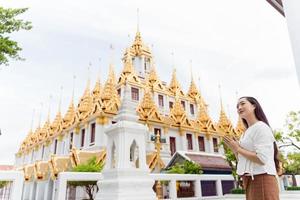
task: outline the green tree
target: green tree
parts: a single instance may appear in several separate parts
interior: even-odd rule
[[[19,53],[22,49],[18,44],[16,41],[10,39],[10,35],[14,32],[16,32],[23,29],[24,30],[30,30],[32,27],[31,22],[15,18],[19,15],[25,12],[28,8],[14,9],[10,8],[6,9],[2,7],[0,7],[0,65],[8,65],[9,63],[9,58],[16,60],[25,60],[19,56]]]
[[[168,170],[167,169],[167,173],[174,174],[201,174],[203,173],[202,169],[200,165],[190,161],[183,161],[185,162],[181,164],[177,163]]]
[[[287,174],[291,174],[292,176],[293,182],[293,186],[297,186],[297,184],[296,180],[295,175],[300,173],[300,153],[296,152],[295,152],[287,155],[287,158],[283,164],[284,169]]]
[[[225,158],[230,167],[231,167],[232,171],[232,175],[234,179],[235,183],[235,188],[240,188],[240,178],[237,173],[237,160],[235,155],[224,143],[224,141],[223,141],[219,144],[222,145],[223,145],[225,156]]]
[[[285,126],[283,130],[276,130],[275,133],[275,138],[283,144],[279,145],[279,148],[282,148],[291,146],[297,149],[298,150],[300,150],[300,144],[299,146],[300,138],[300,111],[292,111],[288,113]]]
[[[101,172],[104,166],[104,164],[102,163],[98,163],[95,156],[86,163],[78,165],[71,170],[74,172]],[[70,181],[67,183],[71,186],[78,187],[76,186],[84,187],[86,192],[89,197],[89,200],[94,200],[94,195],[93,197],[94,192],[99,190],[98,186],[97,185],[97,181]]]

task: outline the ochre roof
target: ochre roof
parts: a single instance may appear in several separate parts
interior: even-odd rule
[[[193,161],[199,164],[204,169],[230,169],[231,171],[231,168],[224,158],[218,156],[200,155],[186,153],[185,155]]]

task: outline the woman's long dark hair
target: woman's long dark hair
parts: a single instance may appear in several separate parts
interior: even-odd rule
[[[269,123],[265,114],[261,106],[257,100],[253,97],[250,97],[247,96],[239,98],[240,99],[244,98],[245,99],[251,103],[255,107],[254,112],[256,117],[259,121],[263,121],[265,123],[270,127]],[[281,172],[281,168],[280,164],[278,148],[276,142],[273,143],[274,147],[274,160],[277,173],[280,174]],[[246,120],[244,119],[242,119],[243,123],[246,128],[250,127],[249,126]]]

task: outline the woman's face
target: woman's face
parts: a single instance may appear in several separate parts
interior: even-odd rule
[[[247,119],[249,116],[254,114],[255,106],[250,103],[246,98],[243,98],[239,99],[239,100],[237,104],[237,111],[239,115],[242,119]]]

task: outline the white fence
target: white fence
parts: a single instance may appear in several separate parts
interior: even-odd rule
[[[12,183],[11,191],[9,192],[10,194],[10,200],[20,200],[22,196],[22,192],[24,180],[24,175],[22,172],[18,171],[0,171],[0,181],[11,181]]]

